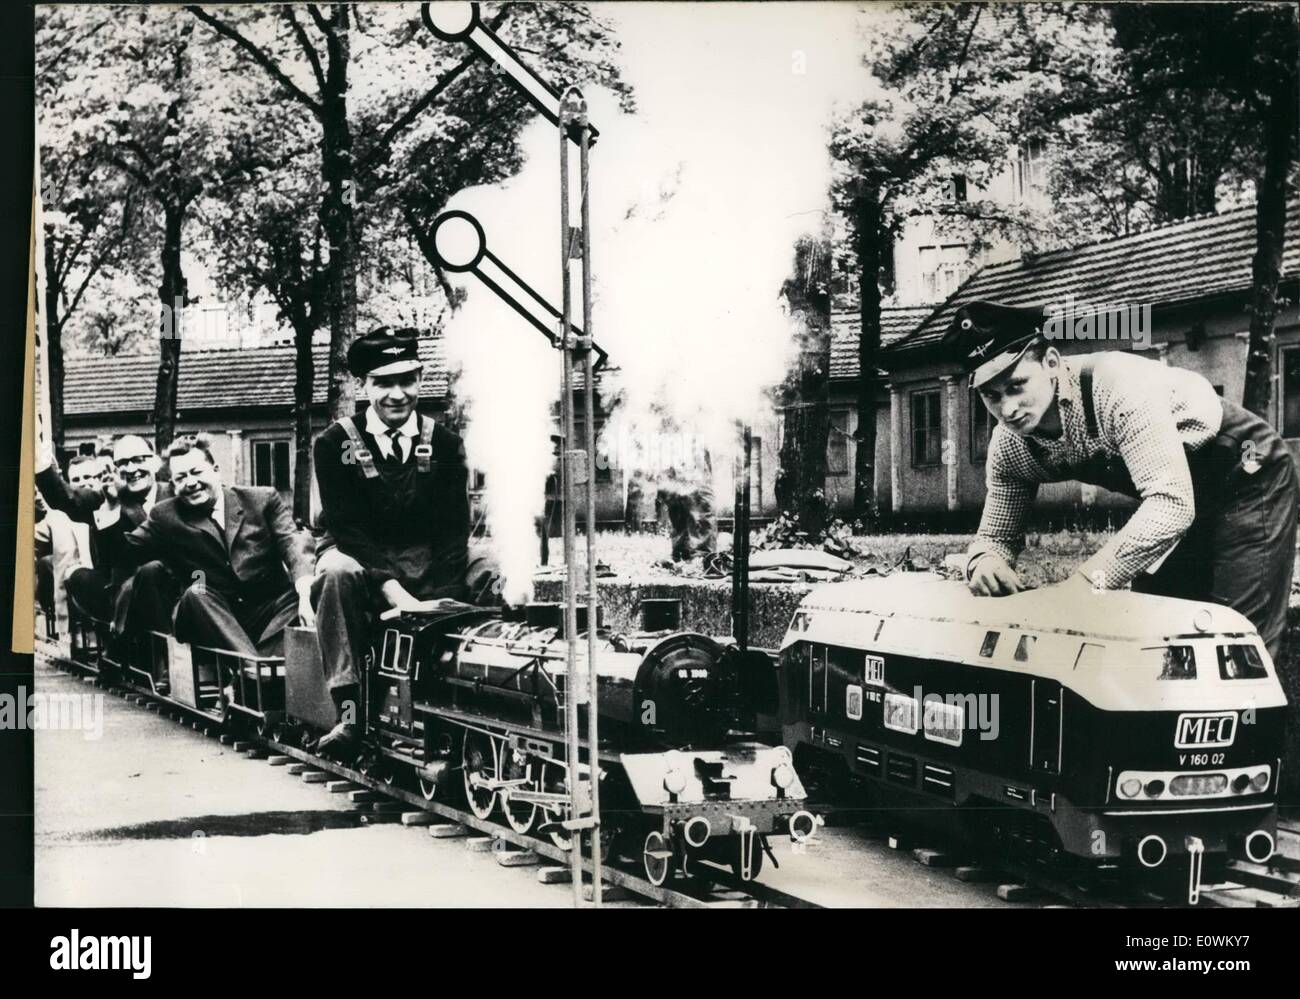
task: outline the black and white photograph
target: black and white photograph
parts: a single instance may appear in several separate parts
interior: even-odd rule
[[[1051,928],[1052,909],[1140,910],[1091,955],[1099,971],[1184,971],[1228,983],[1272,953],[1232,935],[1300,905],[1300,466],[1300,10],[1295,3],[589,2],[35,6],[33,141],[31,255],[22,477],[13,640],[32,678],[0,694],[0,730],[31,739],[31,906],[54,910],[855,909],[975,913]],[[36,957],[55,971],[115,968],[148,978],[148,950],[110,947],[86,928],[66,931]]]

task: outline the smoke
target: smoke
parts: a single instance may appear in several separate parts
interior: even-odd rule
[[[591,118],[602,134],[591,155],[591,234],[596,295],[591,328],[620,373],[606,386],[621,389],[623,402],[605,430],[605,448],[670,433],[690,435],[682,454],[708,448],[715,475],[730,468],[738,421],[758,421],[764,410],[764,391],[783,379],[793,351],[791,322],[779,297],[799,235],[822,231],[831,176],[826,130],[838,99],[862,99],[867,77],[860,64],[862,14],[845,4],[628,4],[595,5],[596,12],[614,24],[622,44],[624,75],[636,92],[637,114],[624,115],[608,93],[587,92]],[[508,578],[526,578],[537,561],[534,519],[542,513],[543,485],[552,466],[551,407],[558,394],[559,360],[540,335],[471,279],[468,300],[447,328],[449,357],[462,368],[459,392],[468,404],[467,446],[472,462],[486,473],[489,526]],[[465,192],[452,203],[482,220],[490,249],[555,304],[559,305],[559,141],[552,127],[539,120],[525,132],[526,169],[508,184]]]

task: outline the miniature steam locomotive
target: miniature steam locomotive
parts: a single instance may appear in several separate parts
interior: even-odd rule
[[[595,778],[601,781],[601,849],[638,857],[649,881],[660,886],[675,868],[691,875],[698,860],[730,867],[743,881],[755,877],[772,854],[769,836],[783,833],[796,842],[812,839],[819,821],[805,807],[806,796],[786,747],[762,742],[753,734],[755,709],[776,704],[770,660],[700,634],[679,631],[674,618],[634,634],[599,634],[597,660],[600,741]],[[568,847],[572,779],[588,789],[594,773],[584,723],[575,775],[566,763],[566,698],[571,695],[560,605],[533,605],[523,620],[504,620],[499,612],[443,600],[428,613],[406,613],[376,629],[362,694],[363,771],[391,782],[413,782],[427,798],[458,797],[483,820],[498,812],[517,832],[547,835],[561,847]],[[71,657],[84,667],[230,726],[253,728],[263,737],[313,748],[315,736],[334,725],[336,709],[327,691],[314,630],[294,627],[286,633],[285,656],[257,658],[196,646],[156,632],[128,636],[109,653],[100,638],[105,624],[73,615]],[[582,642],[575,696],[586,700],[586,642]]]
[[[738,648],[701,635],[668,628],[623,635],[600,634],[596,647],[600,740],[595,779],[600,780],[602,851],[631,848],[652,884],[662,884],[675,863],[689,874],[696,859],[726,864],[744,881],[759,873],[771,833],[787,834],[796,841],[809,839],[817,828],[787,749],[756,740],[746,677],[762,675]],[[560,605],[533,605],[524,620],[505,620],[497,612],[446,601],[429,613],[407,613],[381,627],[362,700],[372,757],[364,765],[392,780],[409,773],[429,800],[453,790],[484,820],[497,810],[516,831],[548,834],[559,845],[568,847],[571,780],[589,786],[593,768],[585,723],[580,729],[580,757],[574,774],[565,760],[566,697],[585,699],[587,645],[581,644],[577,684],[570,684]],[[307,739],[335,723],[334,707],[325,688],[315,633],[292,628],[287,637],[285,703],[291,738]]]
[[[1132,861],[1156,869],[1173,853],[1190,857],[1193,902],[1206,855],[1228,855],[1263,863],[1273,852],[1286,697],[1259,636],[1243,616],[1222,606],[1116,591],[1067,607],[1049,588],[997,599],[974,597],[963,585],[928,574],[898,574],[885,579],[823,585],[803,598],[783,642],[780,662],[782,731],[800,772],[845,777],[872,796],[932,816],[962,812],[967,831],[1030,833],[1054,853],[1092,861]]]

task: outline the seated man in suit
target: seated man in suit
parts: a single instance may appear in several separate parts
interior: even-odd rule
[[[173,618],[177,639],[250,656],[280,655],[284,628],[299,616],[313,620],[309,596],[314,567],[311,539],[297,531],[276,490],[263,487],[224,486],[206,434],[178,439],[167,451],[175,496],[155,504],[144,523],[123,537],[135,561],[161,560],[183,588]]]
[[[354,743],[356,713],[371,613],[389,608],[418,609],[425,600],[444,599],[488,601],[493,582],[491,565],[472,566],[467,552],[470,532],[466,453],[461,438],[418,411],[422,367],[415,331],[382,327],[353,342],[348,354],[349,369],[360,381],[370,404],[363,418],[345,418],[330,425],[314,442],[313,461],[320,494],[322,537],[312,594],[325,675],[341,721],[318,744],[344,751]]]

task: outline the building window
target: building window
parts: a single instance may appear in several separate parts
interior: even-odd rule
[[[288,491],[290,487],[290,443],[286,441],[260,441],[252,443],[253,470],[253,486],[270,486],[279,491]]]
[[[967,202],[967,178],[962,174],[955,174],[949,179],[948,190],[949,200],[959,203]]]
[[[1016,201],[1021,203],[1035,199],[1041,195],[1045,183],[1046,167],[1046,144],[1040,140],[1031,140],[1021,144],[1017,153],[1014,169],[1013,193]]]
[[[842,476],[849,474],[849,430],[850,412],[831,413],[827,445],[827,475]]]
[[[1293,438],[1300,437],[1300,348],[1282,350],[1282,428],[1284,437]]]
[[[940,301],[948,298],[964,282],[971,272],[971,263],[968,249],[965,244],[946,244],[939,246],[923,246],[919,248],[921,284],[923,298],[927,301]]]
[[[972,388],[969,392],[970,434],[970,450],[972,462],[981,463],[987,458],[989,442],[996,422],[978,392]]]
[[[926,390],[911,393],[911,400],[912,462],[914,466],[928,466],[940,464],[941,439],[940,406],[941,394],[939,390]]]

